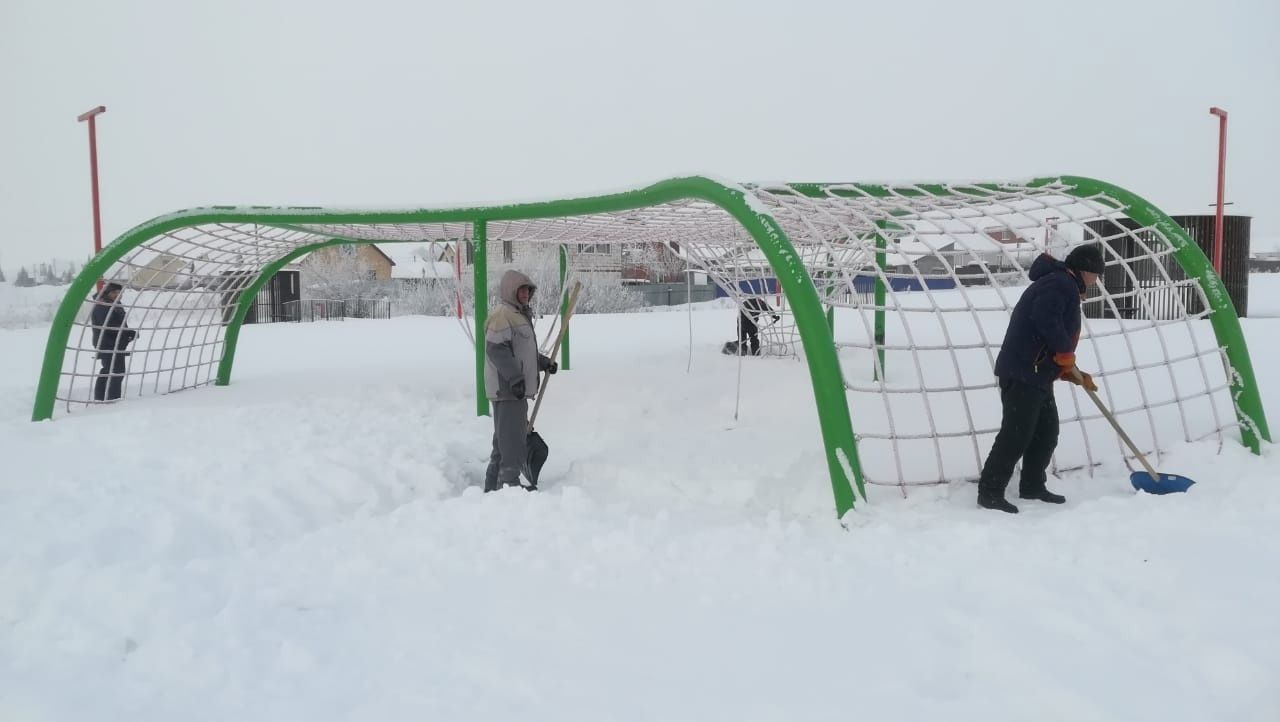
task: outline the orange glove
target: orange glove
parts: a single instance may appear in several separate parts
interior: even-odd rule
[[[1064,371],[1061,378],[1075,384],[1083,387],[1092,392],[1097,392],[1098,388],[1091,375],[1078,369],[1071,371]],[[1079,374],[1078,378],[1075,374]]]
[[[1054,361],[1061,369],[1059,378],[1083,387],[1091,391],[1097,392],[1098,388],[1091,375],[1078,369],[1075,365],[1075,353],[1060,353],[1054,355]]]

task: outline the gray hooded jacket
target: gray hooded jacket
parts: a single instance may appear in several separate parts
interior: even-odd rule
[[[499,288],[500,304],[491,311],[485,326],[486,359],[485,368],[485,380],[488,399],[495,401],[517,400],[511,388],[523,378],[525,391],[523,398],[533,398],[539,386],[539,371],[542,365],[532,322],[532,309],[518,302],[517,291],[522,286],[535,287],[529,277],[515,270],[509,270],[502,277]]]

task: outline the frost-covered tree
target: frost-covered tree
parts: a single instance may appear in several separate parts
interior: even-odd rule
[[[558,246],[547,245],[533,248],[521,253],[519,262],[489,266],[489,308],[499,303],[499,284],[504,273],[511,268],[525,273],[538,288],[533,300],[535,315],[551,316],[559,313],[562,289],[560,283]],[[460,295],[465,315],[472,316],[474,308],[472,268],[463,268],[461,283],[451,277],[423,280],[416,283],[399,285],[393,302],[396,313],[454,316]],[[572,272],[569,281],[583,284],[575,313],[604,313],[632,311],[644,306],[643,297],[622,283],[615,273]]]
[[[36,281],[27,273],[25,267],[21,267],[13,283],[14,287],[31,287],[37,285]]]
[[[686,260],[680,255],[678,249],[663,243],[645,243],[629,244],[622,249],[624,278],[642,278],[649,281],[661,283],[675,283],[684,281],[684,273],[688,265]]]
[[[307,299],[347,299],[380,297],[386,294],[384,286],[374,278],[374,270],[360,255],[354,246],[335,246],[313,252],[302,261],[301,269],[302,296]]]
[[[539,289],[533,300],[534,312],[539,315],[555,315],[559,310],[562,291],[559,274],[559,251],[557,246],[547,245],[537,247],[524,256],[520,265],[504,264],[490,272],[490,305],[498,302],[498,287],[502,274],[507,270],[514,267],[528,275]],[[623,284],[617,276],[611,273],[582,271],[570,274],[569,283],[570,287],[576,281],[582,284],[575,313],[613,313],[634,310],[644,306],[643,297]]]
[[[396,287],[393,300],[394,313],[454,316],[460,296],[464,315],[471,316],[474,310],[473,267],[463,268],[460,282],[449,276],[442,278],[425,278],[416,282],[400,282]],[[514,269],[525,273],[538,288],[533,301],[534,312],[540,316],[550,316],[559,313],[561,294],[558,246],[547,244],[524,249],[518,254],[519,261],[489,265],[489,308],[499,303],[499,285],[504,272]],[[583,284],[575,313],[608,313],[632,311],[644,307],[644,296],[621,282],[616,272],[571,270],[569,281]],[[452,257],[448,252],[440,253],[430,252],[423,259],[450,262]],[[684,268],[682,261],[674,265]]]

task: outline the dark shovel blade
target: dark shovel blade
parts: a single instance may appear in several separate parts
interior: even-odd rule
[[[1159,495],[1186,492],[1195,482],[1188,478],[1178,475],[1159,473],[1155,479],[1145,471],[1131,472],[1130,480],[1132,485],[1136,490]]]
[[[549,455],[549,448],[538,432],[530,431],[526,438],[527,450],[526,463],[523,470],[525,476],[530,483],[530,488],[536,488],[541,470]]]

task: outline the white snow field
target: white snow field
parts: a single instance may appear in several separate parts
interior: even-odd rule
[[[41,285],[29,287],[16,287],[10,282],[0,282],[0,329],[24,329],[36,327],[47,328],[66,290],[66,286]]]
[[[538,426],[551,448],[541,492],[479,493],[492,427],[475,413],[472,355],[455,320],[425,317],[245,327],[232,385],[139,399],[32,424],[29,415],[47,327],[0,331],[0,720],[363,720],[1118,720],[1280,720],[1280,481],[1274,448],[1256,458],[1231,440],[1170,447],[1159,467],[1199,480],[1187,495],[1135,495],[1117,451],[1099,467],[1050,480],[1066,506],[1022,502],[1019,516],[978,510],[972,484],[916,488],[874,487],[843,528],[836,522],[807,372],[796,360],[744,359],[740,418],[734,421],[736,359],[717,352],[734,328],[732,310],[693,313],[692,371],[686,313],[579,316],[573,321],[573,369],[553,378]],[[1280,317],[1244,320],[1271,424],[1280,424]],[[1266,283],[1255,307],[1280,309],[1280,288]]]

